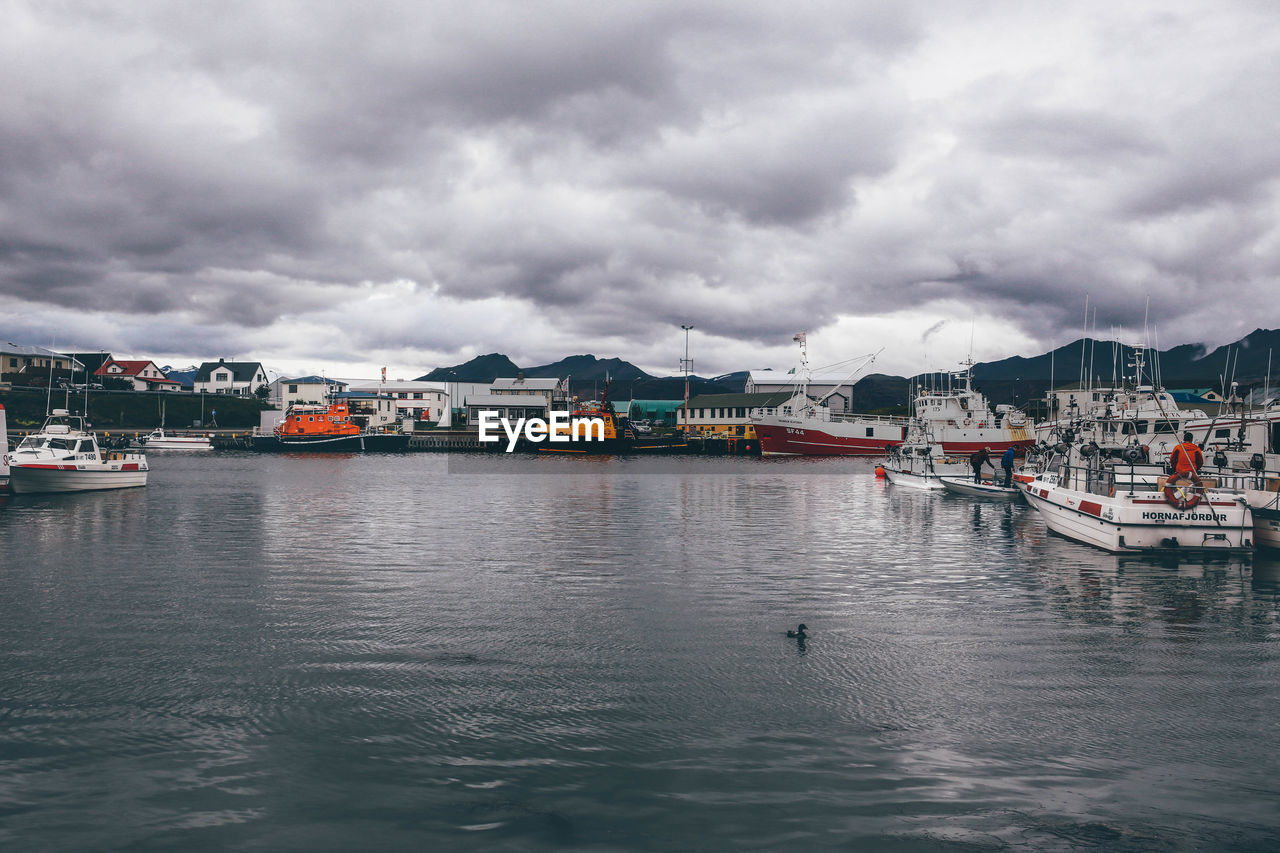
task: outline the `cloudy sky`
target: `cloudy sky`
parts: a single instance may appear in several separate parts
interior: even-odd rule
[[[582,352],[626,358],[655,373],[675,373],[687,323],[699,374],[793,363],[793,333],[807,329],[815,365],[885,347],[875,369],[901,373],[946,366],[972,351],[978,360],[1039,352],[1080,335],[1087,294],[1102,332],[1140,333],[1147,304],[1161,344],[1227,342],[1255,328],[1279,327],[1280,14],[1269,0],[1192,2],[710,2],[36,2],[0,1],[0,335],[17,342],[97,350],[180,365],[219,356],[257,359],[287,372],[411,375],[496,350],[527,366]]]

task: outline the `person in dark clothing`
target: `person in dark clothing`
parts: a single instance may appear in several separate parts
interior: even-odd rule
[[[1002,457],[1001,466],[1004,472],[1005,480],[1004,484],[1006,488],[1010,488],[1012,484],[1012,477],[1016,450],[1012,445],[1007,448]]]
[[[981,470],[984,465],[991,467],[994,475],[995,469],[990,460],[990,447],[985,447],[970,455],[969,461],[974,473],[974,483],[981,483]]]

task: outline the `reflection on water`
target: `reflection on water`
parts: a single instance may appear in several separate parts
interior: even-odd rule
[[[871,464],[848,460],[646,460],[490,458],[467,470],[440,456],[260,457],[230,454],[158,459],[146,489],[93,495],[14,498],[0,513],[0,720],[0,842],[8,849],[80,850],[119,847],[202,849],[707,849],[758,848],[1264,849],[1280,842],[1272,787],[1280,762],[1280,565],[1269,555],[1223,560],[1118,558],[1049,534],[1029,507],[898,489],[872,478]],[[784,634],[803,621],[811,636],[799,641]]]

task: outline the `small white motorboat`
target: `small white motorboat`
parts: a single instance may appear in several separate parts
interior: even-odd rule
[[[1019,498],[1021,493],[1017,487],[1005,487],[989,481],[975,482],[971,478],[944,476],[939,479],[946,490],[953,493],[986,499],[1009,500],[1015,500]]]
[[[54,409],[39,432],[26,437],[9,456],[10,488],[14,494],[80,492],[145,486],[149,469],[144,453],[100,449],[96,437],[83,417],[70,415],[66,409]]]
[[[212,444],[208,435],[192,435],[167,433],[162,425],[154,430],[149,434],[138,439],[149,450],[212,450]]]
[[[9,461],[6,416],[5,407],[0,403],[0,495],[9,490]]]

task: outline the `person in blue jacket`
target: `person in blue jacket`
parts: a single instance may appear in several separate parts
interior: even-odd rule
[[[1004,472],[1005,480],[1004,484],[1006,488],[1011,488],[1015,454],[1016,454],[1015,447],[1011,445],[1005,451],[1002,457],[1001,464]]]

